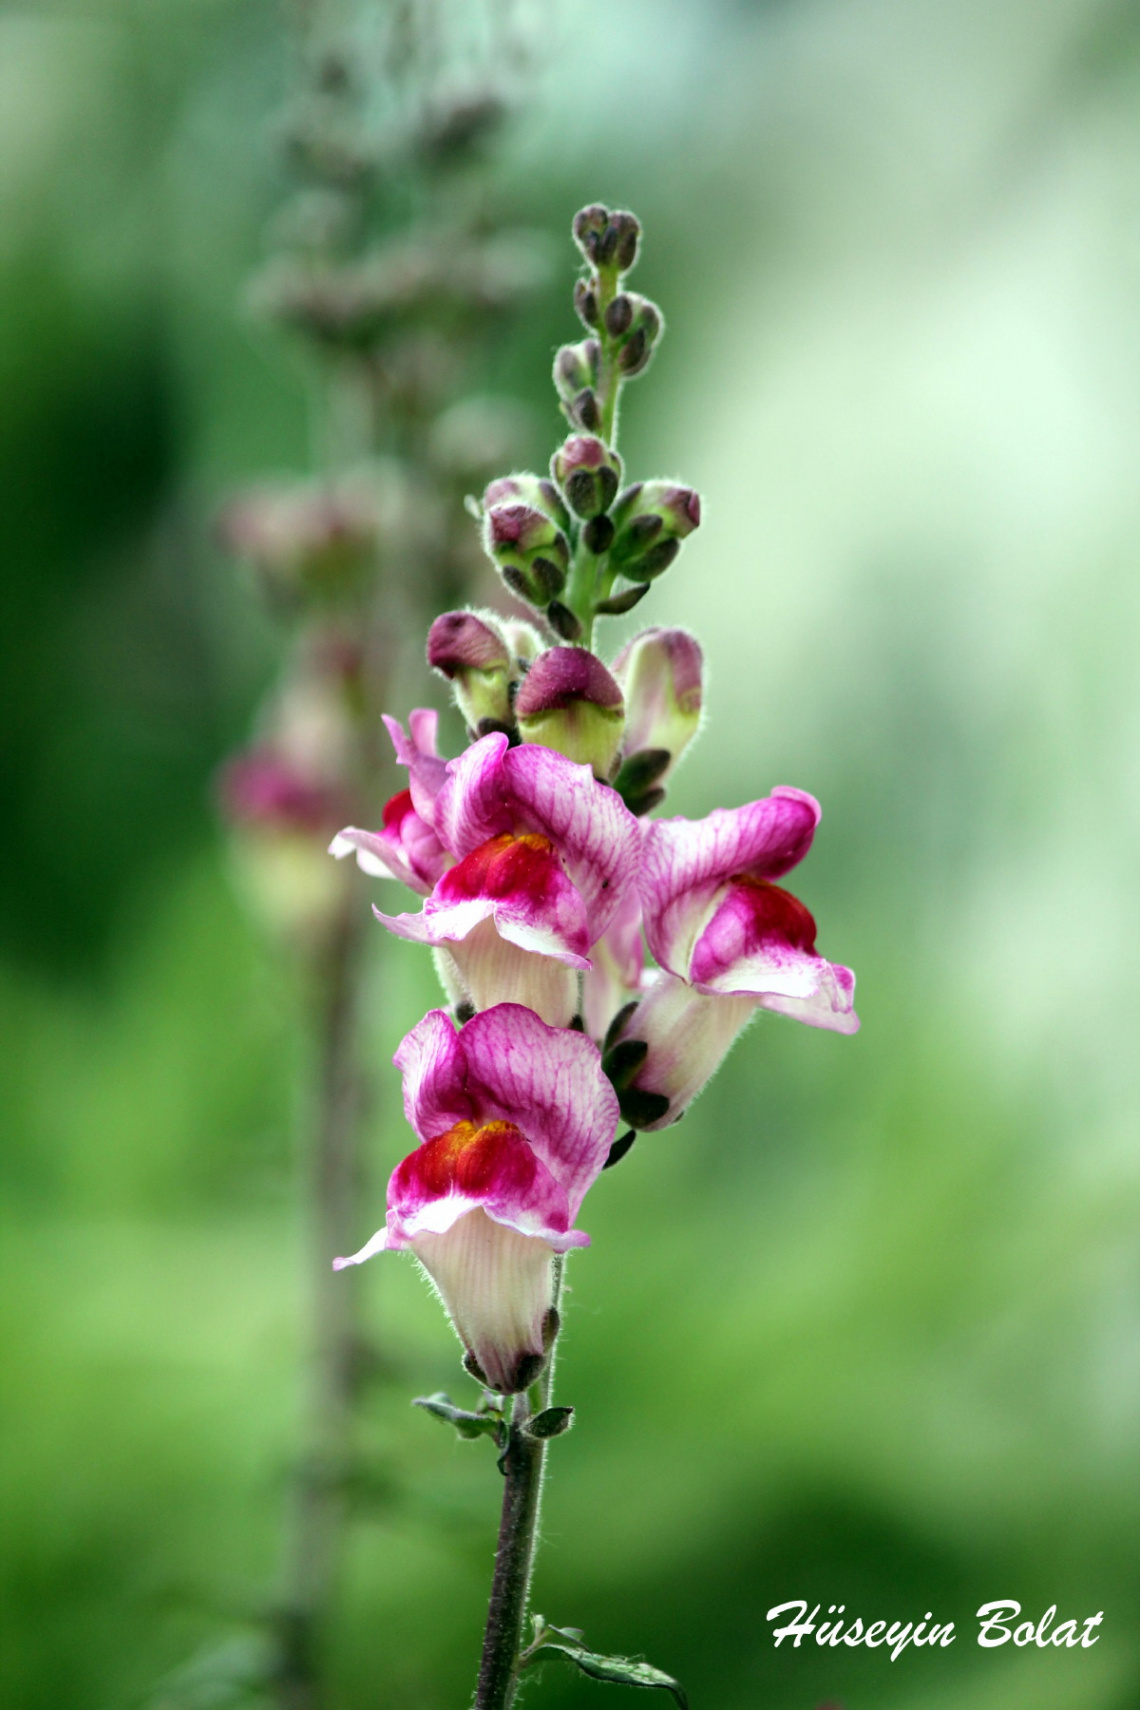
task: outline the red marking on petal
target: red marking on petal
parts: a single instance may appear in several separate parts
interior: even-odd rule
[[[513,1123],[499,1119],[480,1126],[463,1119],[445,1133],[427,1141],[403,1161],[393,1176],[391,1203],[397,1204],[441,1198],[453,1193],[473,1200],[525,1200],[532,1192],[541,1167],[529,1143]]]
[[[385,830],[399,829],[409,814],[415,812],[410,789],[406,788],[395,795],[385,804],[382,815],[382,823]]]
[[[522,893],[534,904],[555,907],[561,895],[563,876],[560,862],[552,841],[538,833],[516,835],[505,832],[481,845],[446,873],[437,886],[436,898],[449,902],[481,898],[502,899]]]
[[[729,882],[738,889],[737,896],[746,901],[751,915],[746,951],[759,946],[766,940],[774,938],[808,954],[816,954],[815,944],[817,929],[814,918],[805,905],[787,891],[767,881],[757,879],[747,874],[737,874]]]

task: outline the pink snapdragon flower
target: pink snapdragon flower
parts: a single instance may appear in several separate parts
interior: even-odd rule
[[[594,1045],[578,1032],[551,1028],[524,1007],[504,1003],[474,1016],[458,1033],[444,1010],[433,1010],[405,1037],[394,1059],[404,1078],[404,1111],[421,1144],[398,1166],[389,1182],[387,1224],[354,1256],[335,1260],[336,1269],[362,1262],[379,1251],[410,1248],[434,1281],[466,1350],[468,1368],[491,1388],[509,1394],[527,1388],[541,1368],[554,1331],[553,1255],[590,1243],[587,1235],[573,1227],[583,1197],[606,1161],[618,1118],[618,1103]]]
[[[661,970],[619,1031],[618,1084],[624,1071],[623,1113],[634,1126],[652,1129],[674,1122],[722,1061],[736,1036],[757,1008],[771,1010],[817,1027],[853,1034],[860,1024],[853,1010],[854,976],[848,968],[828,962],[815,950],[816,923],[804,904],[773,882],[800,862],[809,850],[820,815],[819,804],[807,793],[782,786],[766,798],[737,809],[713,811],[705,820],[666,819],[647,826],[638,878],[647,942]],[[648,1047],[640,1057],[635,1042]]]
[[[430,812],[436,837],[458,860],[441,875],[419,914],[376,915],[396,935],[441,949],[476,1010],[506,1001],[524,1003],[551,1024],[567,1026],[577,1009],[577,971],[590,969],[589,949],[608,929],[635,884],[642,829],[615,791],[597,782],[590,770],[545,747],[527,744],[511,748],[505,734],[492,732],[449,763],[435,799],[421,806],[412,769],[412,798],[418,813]]]
[[[409,769],[409,787],[393,796],[383,808],[382,827],[377,833],[350,826],[340,830],[328,851],[338,859],[354,853],[360,868],[371,876],[396,878],[426,897],[453,860],[434,830],[434,801],[446,777],[447,763],[436,753],[438,714],[432,709],[415,709],[409,716],[410,737],[396,719],[384,717],[399,762]]]

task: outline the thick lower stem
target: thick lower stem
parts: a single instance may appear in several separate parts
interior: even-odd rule
[[[521,1646],[538,1528],[546,1443],[526,1436],[524,1427],[530,1412],[525,1394],[515,1398],[505,1463],[505,1487],[492,1590],[474,1710],[509,1710],[517,1688],[517,1660]]]

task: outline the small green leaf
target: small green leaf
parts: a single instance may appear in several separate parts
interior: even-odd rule
[[[659,1689],[669,1691],[680,1710],[689,1710],[687,1697],[679,1682],[646,1662],[620,1657],[607,1657],[591,1652],[566,1632],[567,1642],[558,1642],[545,1635],[565,1631],[548,1627],[538,1648],[527,1653],[526,1665],[560,1654],[573,1662],[586,1675],[600,1681],[650,1689]]]
[[[669,1691],[681,1710],[689,1710],[687,1697],[679,1682],[651,1665],[639,1660],[598,1655],[586,1647],[582,1629],[549,1625],[543,1616],[536,1613],[533,1617],[533,1641],[519,1659],[520,1670],[551,1656],[560,1655],[575,1663],[584,1674],[601,1681]]]
[[[540,1440],[548,1439],[561,1435],[570,1428],[574,1410],[572,1406],[551,1406],[533,1415],[527,1422],[525,1428],[527,1435]]]
[[[456,1407],[446,1393],[438,1392],[430,1396],[415,1398],[413,1405],[420,1407],[442,1421],[453,1426],[461,1437],[471,1441],[484,1434],[491,1437],[500,1445],[504,1434],[504,1424],[501,1414],[496,1411],[476,1412]]]

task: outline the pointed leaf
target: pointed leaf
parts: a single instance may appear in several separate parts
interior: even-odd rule
[[[459,1408],[453,1404],[450,1397],[445,1392],[438,1392],[430,1396],[415,1398],[413,1405],[420,1407],[442,1421],[452,1425],[464,1439],[473,1440],[482,1435],[491,1436],[497,1443],[501,1441],[503,1430],[503,1420],[498,1412],[475,1412]]]
[[[624,1684],[641,1688],[666,1690],[672,1695],[680,1710],[688,1710],[687,1696],[679,1682],[646,1662],[619,1657],[603,1656],[590,1651],[565,1630],[546,1628],[539,1647],[527,1653],[526,1665],[557,1654],[564,1656],[590,1677],[608,1683]],[[556,1642],[550,1634],[565,1634],[565,1642]]]
[[[570,1428],[574,1410],[572,1406],[551,1406],[533,1415],[527,1422],[525,1430],[530,1437],[543,1440],[561,1435]]]

